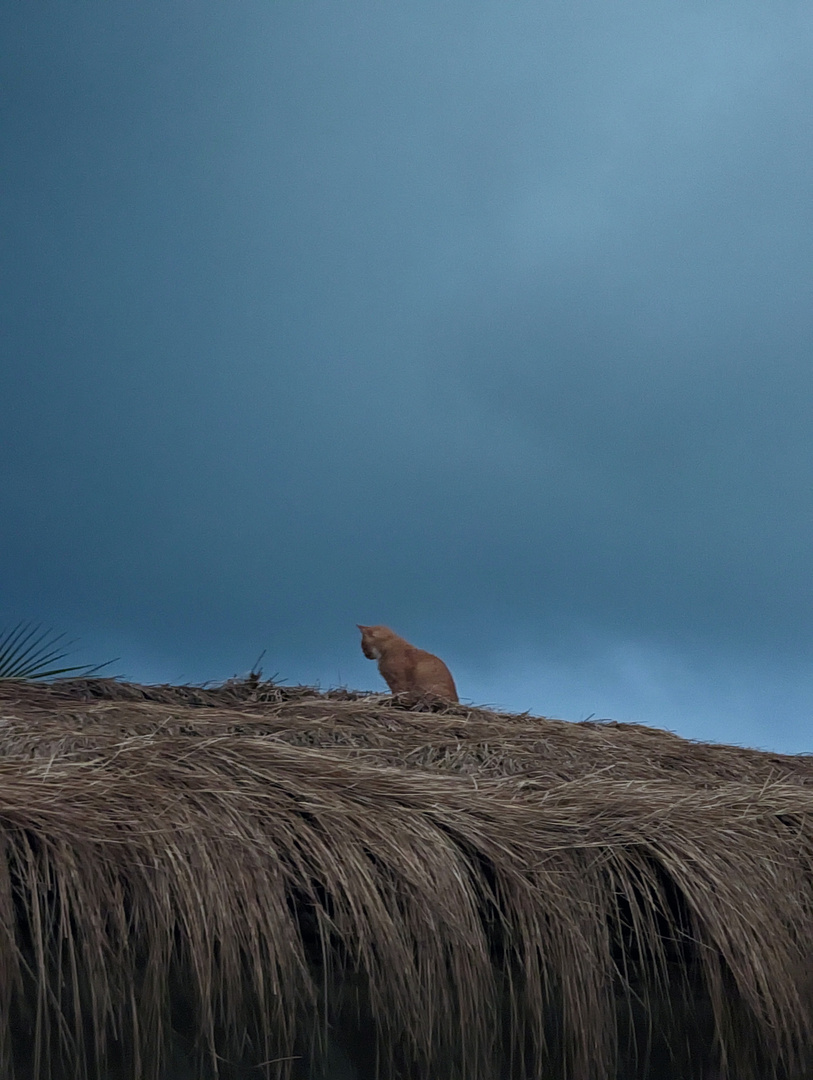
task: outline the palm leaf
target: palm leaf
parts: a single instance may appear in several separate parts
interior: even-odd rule
[[[69,655],[68,649],[75,641],[64,642],[65,633],[58,634],[37,624],[21,621],[14,627],[0,634],[0,679],[32,680],[79,672],[88,675],[113,662],[112,660],[100,665],[50,666],[58,663]]]

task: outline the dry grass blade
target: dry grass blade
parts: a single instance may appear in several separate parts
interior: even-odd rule
[[[0,1068],[6,1076],[159,1076],[179,1047],[204,1075],[305,1075],[326,1024],[364,1078],[379,1059],[382,1075],[455,1076],[681,1077],[802,1078],[811,1065],[810,943],[813,929],[813,766],[810,760],[692,743],[649,729],[552,721],[454,706],[443,712],[408,711],[387,698],[245,682],[218,688],[138,687],[105,680],[73,680],[46,686],[9,682],[0,686]],[[364,1051],[366,1023],[375,1033],[372,1059]]]

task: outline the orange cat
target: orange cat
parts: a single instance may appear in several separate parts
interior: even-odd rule
[[[453,702],[459,701],[453,678],[445,663],[435,655],[415,647],[385,626],[365,626],[357,624],[362,633],[361,648],[367,658],[378,660],[378,668],[393,694],[406,693],[437,695]]]

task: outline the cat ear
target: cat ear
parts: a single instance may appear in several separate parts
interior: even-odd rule
[[[362,631],[362,632],[367,629],[367,627],[361,624],[356,624],[358,629]]]

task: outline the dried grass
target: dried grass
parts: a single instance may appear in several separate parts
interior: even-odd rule
[[[357,1009],[375,1025],[383,1072],[417,1076],[567,1075],[578,1080],[615,1076],[618,1060],[636,1076],[667,1076],[646,1058],[667,1050],[675,1077],[702,1076],[713,1060],[720,1076],[803,1077],[811,1067],[810,943],[813,938],[813,759],[688,742],[666,732],[626,725],[576,724],[453,706],[443,711],[409,710],[389,697],[282,687],[250,680],[215,688],[141,687],[104,680],[67,680],[49,685],[0,683],[0,1075],[157,1075],[174,1027],[195,1031],[202,1068],[229,1074],[228,1059],[272,1063],[249,1075],[283,1075],[323,1025]]]

